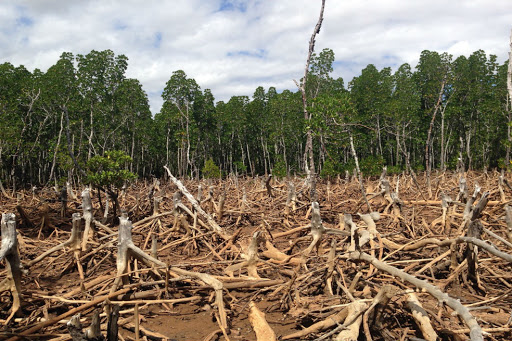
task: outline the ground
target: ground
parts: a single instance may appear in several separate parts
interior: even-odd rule
[[[410,174],[388,175],[391,192],[398,190],[401,205],[391,205],[381,193],[381,179],[365,178],[364,183],[368,204],[363,200],[357,179],[320,180],[316,188],[322,225],[328,232],[323,234],[319,244],[311,246],[310,224],[313,215],[307,185],[302,178],[272,179],[270,194],[263,178],[230,178],[223,180],[183,181],[186,188],[195,198],[201,185],[201,206],[222,229],[217,233],[203,215],[197,213],[197,221],[190,214],[196,211],[185,197],[181,199],[185,208],[174,209],[173,195],[179,190],[170,180],[162,180],[160,184],[139,181],[121,195],[121,205],[134,225],[132,232],[134,245],[171,267],[209,275],[221,282],[227,325],[222,326],[220,309],[213,286],[193,276],[183,276],[172,269],[165,275],[166,269],[131,261],[127,283],[120,283],[117,291],[127,287],[127,293],[110,298],[110,304],[122,304],[119,325],[120,337],[126,340],[135,339],[135,302],[138,310],[140,336],[156,340],[256,340],[257,336],[248,318],[250,301],[265,314],[265,319],[278,338],[286,338],[321,321],[329,320],[355,299],[369,305],[385,284],[398,289],[387,304],[378,305],[364,316],[359,339],[392,340],[424,337],[406,304],[407,294],[415,291],[440,340],[463,340],[469,337],[468,326],[446,305],[442,305],[428,293],[416,290],[415,286],[365,262],[350,259],[350,225],[344,222],[345,214],[351,214],[362,238],[368,227],[357,213],[379,212],[381,218],[375,221],[377,233],[360,250],[410,274],[435,285],[468,308],[490,341],[512,339],[509,326],[511,277],[508,261],[482,250],[478,250],[476,278],[468,271],[467,243],[442,246],[428,240],[442,241],[468,235],[463,213],[477,183],[482,189],[474,201],[476,206],[484,192],[489,192],[488,202],[481,216],[475,217],[485,230],[477,237],[510,254],[504,208],[512,197],[512,190],[505,184],[499,185],[499,172],[471,172],[467,174],[438,173],[433,175],[430,195],[423,176],[418,176],[416,183]],[[13,297],[8,289],[0,295],[0,339],[11,339],[74,309],[80,310],[84,328],[89,325],[94,309],[103,312],[105,300],[116,278],[117,235],[109,233],[103,226],[116,233],[118,221],[110,217],[105,220],[97,195],[93,195],[93,215],[98,221],[86,247],[79,255],[84,274],[82,279],[72,250],[67,247],[30,266],[30,261],[70,237],[72,213],[81,212],[80,188],[73,189],[79,199],[68,198],[65,213],[53,188],[0,195],[1,213],[12,212],[17,214],[19,251],[24,271],[22,278],[22,308],[9,320]],[[71,339],[64,323],[69,316],[29,333],[28,338],[60,340]],[[252,237],[257,230],[256,251],[252,271],[247,265]],[[336,328],[336,324],[324,330],[319,329],[298,338],[315,339],[324,336]],[[449,196],[455,203],[449,203],[445,223],[441,220],[443,195]],[[466,179],[467,197],[459,195],[461,177]],[[296,200],[289,201],[289,182],[296,187]],[[0,280],[6,279],[5,259],[0,264]],[[163,197],[160,206],[154,210],[154,197]],[[87,303],[99,298],[101,302],[85,309]],[[102,317],[102,331],[106,330],[106,317]],[[156,251],[151,251],[153,237],[156,241]],[[496,233],[501,240],[490,235],[486,230]]]

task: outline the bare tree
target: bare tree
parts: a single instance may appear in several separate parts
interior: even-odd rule
[[[302,95],[303,108],[305,121],[308,126],[307,133],[305,150],[306,170],[308,173],[308,180],[310,188],[310,196],[312,201],[316,201],[316,179],[312,137],[312,130],[309,122],[311,121],[311,115],[308,111],[306,91],[306,85],[310,62],[311,57],[314,51],[315,41],[315,37],[320,31],[323,20],[323,16],[325,4],[325,0],[322,0],[320,15],[309,42],[309,47],[308,54],[304,71],[304,75],[301,84],[296,83]],[[309,170],[308,167],[308,162],[309,160]]]
[[[508,103],[508,109],[509,115],[508,113],[509,122],[511,122],[512,118],[512,31],[511,29],[510,42],[510,46],[509,59],[507,75]],[[510,144],[512,143],[511,128],[509,123],[507,131],[507,135],[508,141],[506,155],[506,162],[508,166],[510,159],[510,150],[511,148]]]

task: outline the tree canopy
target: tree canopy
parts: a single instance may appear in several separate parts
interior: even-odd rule
[[[507,97],[506,81],[507,65],[481,50],[456,58],[446,53],[423,51],[415,68],[405,63],[395,70],[368,65],[346,87],[343,78],[332,78],[335,54],[330,48],[312,55],[306,86],[310,119],[304,118],[300,91],[256,88],[252,96],[233,96],[226,102],[216,102],[210,89],[203,89],[182,70],[175,70],[163,87],[161,111],[151,116],[147,95],[138,79],[127,79],[128,57],[108,50],[75,55],[67,51],[45,72],[5,63],[0,66],[0,178],[12,184],[41,184],[62,182],[72,177],[84,178],[88,166],[116,149],[127,156],[126,169],[141,177],[161,176],[164,164],[181,177],[202,177],[206,165],[218,167],[221,175],[229,173],[268,174],[277,169],[279,174],[304,172],[307,166],[304,154],[306,132],[311,131],[317,173],[331,176],[353,168],[348,137],[352,133],[357,153],[362,160],[363,173],[371,175],[371,164],[384,164],[396,172],[406,169],[406,156],[414,169],[453,168],[460,164],[473,169],[509,166],[511,111]]]

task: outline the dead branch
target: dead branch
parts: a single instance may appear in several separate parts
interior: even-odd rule
[[[164,166],[164,168],[167,172],[170,179],[178,188],[188,200],[192,205],[197,212],[207,220],[210,227],[221,236],[225,239],[229,239],[225,235],[222,229],[215,221],[212,217],[201,208],[199,204],[195,199],[188,191],[184,185],[179,180],[175,178],[167,167],[168,166]]]
[[[411,311],[414,319],[419,328],[420,329],[425,340],[430,341],[437,341],[438,336],[433,328],[427,313],[422,306],[417,297],[414,293],[409,293],[407,297],[407,305]]]
[[[271,327],[268,324],[265,318],[265,314],[260,310],[258,308],[252,300],[249,305],[250,312],[249,313],[249,319],[252,326],[256,334],[257,341],[276,341],[277,339],[275,334]]]
[[[360,260],[370,263],[378,269],[408,282],[414,285],[418,288],[426,291],[434,297],[441,303],[447,305],[455,311],[464,321],[470,330],[470,337],[472,341],[484,341],[481,328],[475,318],[470,313],[467,307],[461,304],[459,300],[454,299],[447,294],[443,292],[435,286],[425,281],[408,274],[397,268],[389,265],[364,252],[358,251],[354,251],[349,254],[350,259],[357,261]]]

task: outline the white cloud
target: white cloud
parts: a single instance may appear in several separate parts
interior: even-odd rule
[[[234,95],[252,95],[257,86],[296,90],[293,80],[302,76],[310,36],[319,14],[320,1],[303,0],[255,1],[234,0],[124,1],[37,0],[5,0],[0,3],[0,61],[45,70],[56,62],[61,52],[68,51],[77,54],[85,54],[93,50],[111,49],[117,54],[125,54],[129,59],[127,76],[139,79],[149,96],[152,112],[159,112],[162,102],[160,94],[173,71],[182,69],[204,89],[210,88],[217,100],[227,100]],[[331,47],[336,55],[335,76],[344,78],[346,84],[371,62],[380,68],[390,65],[394,70],[405,62],[415,65],[423,49],[452,53],[456,57],[461,54],[467,55],[479,49],[497,55],[500,63],[507,59],[509,35],[512,24],[512,3],[508,0],[485,1],[481,0],[430,1],[418,0],[349,0],[343,1],[327,0],[322,30],[316,41],[316,51]]]

